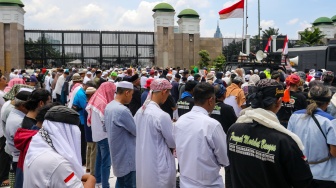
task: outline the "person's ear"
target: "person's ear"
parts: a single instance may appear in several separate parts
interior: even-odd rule
[[[282,97],[281,97],[277,100],[276,105],[276,107],[278,107],[282,105]]]

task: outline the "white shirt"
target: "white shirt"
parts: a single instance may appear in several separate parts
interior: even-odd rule
[[[98,113],[92,110],[91,120],[92,136],[93,142],[97,142],[102,140],[106,138],[107,138],[107,133],[108,132],[104,131],[104,126],[103,121],[105,121],[101,119]]]
[[[231,79],[229,77],[225,77],[221,79],[224,81],[225,81],[225,83],[229,86],[231,83]]]
[[[90,78],[86,76],[85,75],[83,82],[83,84],[85,84],[89,81],[91,81],[91,78]],[[91,77],[92,77],[92,76],[91,75]]]
[[[234,110],[237,117],[241,116],[240,115],[240,111],[241,113],[242,108],[238,106],[236,99],[236,96],[234,96],[230,95],[229,97],[225,98],[224,103],[229,105],[233,107]]]
[[[146,188],[171,188],[175,187],[176,181],[176,173],[175,160],[170,148],[175,148],[175,144],[172,133],[173,126],[169,114],[161,110],[161,108],[155,102],[151,101],[146,107],[145,111],[143,112],[141,107],[137,112],[134,118],[135,120],[137,136],[136,137],[136,179],[137,187]]]
[[[55,93],[61,95],[62,88],[65,81],[64,74],[63,74],[58,78],[55,88]]]
[[[78,177],[75,175],[72,176],[73,170],[70,163],[63,157],[57,153],[51,148],[47,150],[35,158],[30,164],[24,163],[24,177],[23,188],[41,187],[56,188],[80,188],[84,187],[81,181],[81,177]]]
[[[9,78],[10,76],[10,80],[14,79],[15,78],[19,78],[19,75],[14,73],[10,73]]]
[[[49,81],[50,81],[50,76],[47,75],[45,78],[44,85],[45,83],[45,89],[50,92],[51,92],[51,85]]]
[[[194,78],[191,74],[190,76],[188,76],[187,80],[189,81],[190,80],[194,80]]]
[[[182,188],[197,187],[205,187],[224,188],[223,179],[219,173],[221,166],[228,166],[229,162],[227,152],[226,136],[220,123],[216,120],[210,117],[205,109],[198,106],[194,106],[191,111],[181,116],[175,124],[174,134],[176,145],[176,152],[180,167],[180,185]]]
[[[144,87],[146,84],[146,82],[148,78],[146,76],[142,76],[140,79],[140,82],[141,88],[146,88]]]

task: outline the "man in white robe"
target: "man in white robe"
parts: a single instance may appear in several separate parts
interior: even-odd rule
[[[176,183],[176,173],[175,160],[172,152],[175,147],[175,143],[173,139],[172,132],[173,127],[171,119],[168,113],[164,112],[159,105],[164,103],[168,98],[172,85],[165,79],[157,79],[152,81],[150,86],[151,90],[143,106],[137,112],[135,116],[135,123],[137,127],[136,132],[137,132],[136,139],[136,178],[137,188],[174,188]]]
[[[194,87],[194,101],[195,105],[191,111],[181,116],[176,123],[174,130],[174,134],[176,145],[176,152],[180,167],[180,188],[199,187],[203,187],[224,188],[223,180],[219,172],[221,167],[229,166],[229,162],[227,152],[226,136],[220,122],[210,117],[209,115],[213,110],[216,104],[214,87],[208,83],[200,83]]]

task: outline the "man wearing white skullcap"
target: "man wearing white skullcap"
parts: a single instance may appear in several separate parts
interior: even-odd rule
[[[115,176],[117,177],[116,186],[121,188],[136,187],[135,160],[136,127],[131,111],[125,105],[129,104],[132,98],[133,92],[133,84],[127,81],[123,81],[117,83],[117,89],[115,99],[108,104],[105,110],[105,123],[107,130],[108,139],[111,158],[113,171]]]
[[[175,147],[175,143],[172,134],[172,129],[173,127],[170,115],[163,111],[159,106],[165,102],[170,94],[170,90],[173,86],[165,79],[157,79],[152,81],[147,99],[142,107],[137,112],[134,118],[135,120],[137,136],[136,137],[136,177],[137,187],[148,188],[170,188],[175,187],[176,181],[176,176],[175,159],[172,152]]]

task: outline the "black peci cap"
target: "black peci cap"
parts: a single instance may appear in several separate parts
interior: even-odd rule
[[[64,106],[55,106],[48,110],[45,116],[45,120],[49,120],[51,121],[65,123],[74,125],[78,125],[80,124],[79,113],[72,109]]]

